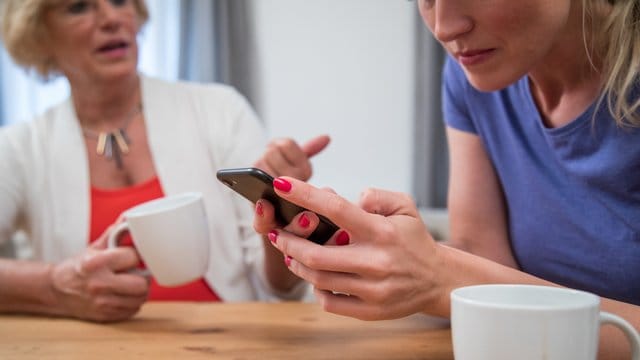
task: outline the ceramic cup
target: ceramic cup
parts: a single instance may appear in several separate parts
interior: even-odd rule
[[[526,360],[531,359],[542,360],[596,360],[600,325],[607,323],[615,325],[623,331],[631,343],[634,360],[640,359],[640,339],[636,330],[627,322],[618,316],[599,310],[600,298],[591,293],[569,289],[543,286],[494,284],[470,286],[456,289],[451,293],[451,324],[455,360]]]
[[[116,247],[121,233],[129,230],[133,242],[148,270],[160,285],[167,286],[176,286],[184,284],[202,277],[208,268],[209,250],[209,232],[202,194],[198,193],[185,193],[177,195],[161,198],[138,205],[127,210],[123,214],[124,220],[109,234],[108,247]]]

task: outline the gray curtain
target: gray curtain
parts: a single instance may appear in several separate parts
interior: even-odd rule
[[[425,26],[416,11],[415,29],[416,33],[416,95],[414,153],[414,181],[413,185],[414,195],[418,205],[422,207],[435,208],[446,208],[446,201],[448,181],[448,154],[441,107],[441,72],[445,56],[444,51]]]
[[[4,101],[7,101],[4,97],[3,90],[4,86],[0,83],[0,127],[4,125],[5,120],[4,105]],[[0,58],[0,80],[3,76],[3,60],[4,59]],[[0,47],[1,45],[2,49],[0,49],[0,57],[4,56],[4,45],[1,41],[0,43]]]
[[[254,29],[251,19],[251,6],[249,0],[182,0],[180,4],[181,8],[181,33],[180,66],[179,75],[181,79],[204,82],[221,82],[233,86],[250,100],[251,104],[256,104],[255,98],[256,90],[255,82],[257,78],[254,73],[255,49]]]

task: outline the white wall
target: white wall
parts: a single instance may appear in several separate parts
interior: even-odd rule
[[[414,39],[415,3],[401,0],[325,0],[311,1],[289,0],[257,0],[253,2],[258,45],[257,68],[259,88],[256,107],[265,121],[272,137],[291,137],[302,142],[318,134],[328,133],[332,138],[332,145],[313,160],[315,173],[311,182],[319,186],[329,186],[348,198],[355,201],[363,188],[373,186],[411,193],[412,172],[414,97]]]

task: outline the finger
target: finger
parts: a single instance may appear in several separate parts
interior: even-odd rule
[[[103,268],[107,268],[114,272],[130,269],[138,265],[140,259],[135,249],[128,247],[118,247],[97,251],[89,252],[83,256],[80,262],[80,271],[85,274],[94,272]]]
[[[112,224],[94,241],[89,245],[90,248],[97,249],[106,249],[108,246],[108,237],[111,232],[115,227],[115,224]]]
[[[266,151],[264,155],[263,163],[272,171],[279,169],[291,167],[292,165],[289,161],[285,156],[281,148],[275,145],[270,145]],[[277,176],[280,174],[277,172],[273,172],[272,175]]]
[[[361,297],[360,294],[366,295],[368,293],[364,290],[366,281],[359,276],[354,274],[339,272],[316,270],[310,268],[292,258],[288,262],[288,266],[291,272],[313,285],[317,289],[354,295]]]
[[[102,295],[94,299],[91,308],[92,315],[90,317],[98,321],[119,321],[130,317],[136,313],[145,302],[147,298],[121,296],[110,294],[106,295]]]
[[[404,193],[388,191],[379,189],[370,188],[362,192],[359,202],[360,207],[367,212],[384,216],[395,215],[408,215],[414,217],[419,216],[418,211],[414,201],[410,196]]]
[[[255,214],[253,226],[255,231],[260,234],[265,235],[275,228],[279,227],[275,217],[275,210],[272,204],[268,201],[264,199],[261,199],[256,202],[255,209]]]
[[[314,156],[326,148],[330,142],[331,138],[327,135],[320,135],[308,141],[301,146],[302,150],[309,158]]]
[[[147,298],[149,292],[150,284],[149,280],[146,277],[138,275],[126,273],[119,273],[114,275],[113,282],[110,289],[116,294],[122,296],[135,298],[139,298],[143,300]]]
[[[139,301],[144,301],[148,295],[150,285],[146,278],[142,276],[128,273],[122,273],[114,274],[103,268],[102,272],[93,273],[90,277],[86,279],[86,292],[96,298],[102,296],[112,295],[127,298],[139,299]]]
[[[361,234],[363,238],[367,238],[367,234],[369,234],[375,226],[377,218],[366,212],[356,205],[334,193],[319,189],[309,184],[290,177],[279,177],[274,180],[274,187],[277,194],[281,197],[286,199],[311,211],[326,217],[339,227],[349,231],[351,233]]]
[[[350,236],[348,232],[344,230],[339,230],[323,245],[328,246],[345,246],[350,244],[351,242]]]
[[[362,256],[357,247],[320,245],[306,239],[297,236],[286,231],[279,231],[272,240],[272,244],[279,249],[282,253],[291,257],[293,265],[298,262],[311,269],[321,271],[331,271],[358,274],[368,274],[375,270],[372,265],[372,259],[367,257]],[[338,236],[339,232],[333,236]]]
[[[329,192],[334,194],[338,194],[337,193],[333,188],[329,187],[323,187],[319,189],[321,189],[321,190]]]
[[[303,238],[306,238],[313,233],[319,223],[319,219],[317,215],[311,212],[307,211],[303,211],[294,217],[289,225],[286,226],[283,230],[296,235]]]
[[[277,140],[274,145],[285,160],[289,169],[285,172],[285,168],[280,168],[283,170],[277,175],[286,175],[295,177],[306,181],[311,175],[311,165],[308,157],[300,146],[293,140],[289,138]],[[274,161],[279,158],[273,158]]]
[[[386,314],[383,307],[378,306],[366,303],[356,296],[350,296],[342,294],[335,294],[332,292],[318,289],[314,291],[317,301],[325,311],[336,314],[357,318],[361,320],[380,320],[392,318]]]

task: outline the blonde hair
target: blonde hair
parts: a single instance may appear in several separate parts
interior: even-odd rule
[[[640,0],[583,0],[583,4],[586,14],[593,22],[594,49],[602,62],[603,90],[598,105],[606,103],[610,112],[619,126],[640,127],[640,98],[638,90],[640,65]],[[601,11],[605,6],[607,11]],[[604,14],[599,17],[595,14]]]
[[[0,14],[1,36],[5,47],[15,62],[28,70],[33,68],[45,79],[57,72],[56,65],[52,59],[47,56],[43,43],[46,38],[46,28],[44,17],[47,10],[52,6],[60,2],[60,0],[0,0]],[[133,0],[141,27],[149,19],[149,12],[144,0]]]

